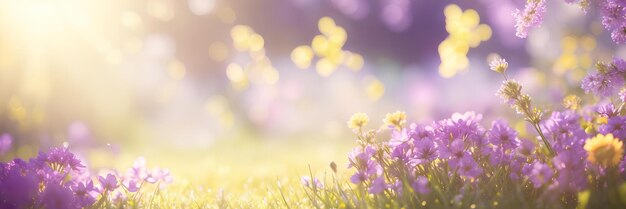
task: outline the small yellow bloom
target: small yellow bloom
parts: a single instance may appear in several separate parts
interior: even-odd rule
[[[348,127],[352,129],[358,129],[366,125],[369,121],[369,117],[364,113],[357,113],[353,115],[352,115],[349,121],[348,122]]]
[[[383,121],[386,125],[390,126],[394,126],[398,128],[399,128],[403,127],[406,121],[406,115],[405,113],[400,111],[397,111],[393,113],[388,113]]]
[[[606,167],[618,165],[621,160],[623,156],[623,144],[620,140],[616,138],[611,134],[604,135],[600,134],[592,138],[586,140],[584,148],[588,154],[588,160],[592,163],[601,165]]]
[[[573,110],[575,110],[579,108],[581,103],[581,99],[578,96],[574,95],[567,95],[563,100],[563,106],[566,108]]]

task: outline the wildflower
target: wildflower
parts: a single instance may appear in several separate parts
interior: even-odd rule
[[[482,175],[482,168],[475,161],[475,160],[470,157],[465,157],[460,160],[458,168],[459,169],[458,171],[461,176],[464,176],[470,178],[477,178],[481,173]]]
[[[137,192],[139,189],[138,182],[135,180],[128,180],[125,184],[126,189],[130,192]]]
[[[626,9],[623,4],[615,0],[607,0],[602,3],[599,8],[602,15],[602,23],[606,29],[610,30],[614,30],[620,28],[625,21],[624,17],[626,17]]]
[[[581,127],[580,122],[580,116],[574,112],[570,110],[566,111],[560,112],[557,111],[553,112],[551,116],[540,125],[546,130],[546,134],[552,138],[552,146],[557,152],[562,150],[569,149],[573,147],[581,147],[585,139],[589,137]]]
[[[69,168],[72,170],[77,170],[85,167],[81,163],[81,161],[77,159],[75,155],[68,150],[68,148],[62,147],[54,147],[49,150],[48,153],[40,153],[38,157],[41,160],[49,164],[54,169],[60,172],[64,171],[64,168]]]
[[[523,38],[527,38],[529,28],[539,26],[543,20],[543,16],[546,10],[546,0],[529,0],[525,6],[525,8],[523,12],[517,9],[513,14],[516,20],[515,29],[516,27],[516,36]]]
[[[386,125],[392,127],[392,126],[398,128],[398,129],[402,128],[405,124],[406,120],[406,115],[405,113],[400,111],[397,111],[393,113],[388,113],[383,121]]]
[[[532,141],[524,139],[525,140],[520,140],[520,145],[517,149],[516,147],[516,153],[520,156],[525,157],[529,157],[533,155],[534,153],[535,148],[535,144]]]
[[[582,102],[581,98],[575,95],[569,95],[564,98],[562,103],[565,108],[573,110],[576,110],[580,108],[581,100]]]
[[[170,183],[172,182],[172,178],[170,173],[169,170],[166,169],[154,168],[148,175],[146,178],[146,181],[150,183],[155,183],[160,181],[161,182],[166,183]]]
[[[620,26],[620,27],[616,29],[611,32],[611,37],[614,42],[618,44],[626,43],[626,23],[624,23],[624,26]]]
[[[613,134],[614,137],[621,139],[625,139],[626,137],[626,116],[617,116],[609,118],[607,123],[599,127],[599,132],[606,135],[607,134]]]
[[[517,81],[513,80],[505,80],[500,88],[497,93],[507,104],[511,105],[515,104],[517,98],[521,96],[521,89],[522,87]]]
[[[493,122],[491,130],[488,133],[488,139],[490,143],[499,147],[506,149],[512,149],[517,147],[519,142],[517,138],[517,132],[510,128],[506,122],[502,120],[498,120]]]
[[[532,166],[532,169],[529,174],[531,182],[532,182],[534,187],[538,188],[545,184],[545,183],[549,182],[553,175],[553,172],[551,168],[547,165],[539,162],[535,162]]]
[[[612,103],[609,103],[605,105],[599,105],[596,110],[597,113],[602,116],[606,118],[608,118],[616,116],[619,114],[618,110],[616,109]]]
[[[116,176],[112,174],[107,174],[106,177],[100,176],[98,176],[98,179],[100,183],[103,190],[108,191],[112,191],[119,187],[118,182]]]
[[[601,165],[607,167],[618,165],[624,153],[623,148],[623,142],[616,138],[614,138],[612,134],[602,135],[604,134],[599,134],[592,138],[587,140],[584,147],[588,154],[588,160],[592,163]]]
[[[301,179],[301,182],[304,186],[315,189],[320,188],[324,188],[324,186],[322,182],[317,178],[313,178],[311,181],[311,177],[307,176],[303,176]]]
[[[624,82],[623,77],[609,75],[596,72],[586,77],[582,80],[582,89],[587,93],[591,92],[599,96],[603,97],[607,97],[612,95],[617,89],[619,87],[623,86]]]
[[[146,161],[144,157],[138,157],[134,162],[133,166],[127,170],[127,177],[134,180],[141,180],[141,181],[145,180],[148,176],[148,172],[146,166]]]
[[[590,92],[602,97],[607,97],[612,95],[616,93],[620,88],[624,86],[624,76],[626,69],[626,67],[623,60],[614,57],[613,63],[608,65],[603,63],[599,63],[596,65],[597,71],[589,75],[582,80],[581,88],[585,90],[586,93],[590,93]]]
[[[348,127],[354,130],[355,129],[359,129],[366,125],[369,121],[369,120],[368,116],[364,113],[357,113],[353,115],[352,115],[349,121],[348,122]]]
[[[85,183],[85,182],[78,183],[77,185],[71,187],[71,188],[75,195],[76,199],[76,203],[79,208],[87,207],[91,205],[96,201],[95,197],[97,193],[95,189],[91,180],[89,180],[89,181]]]
[[[417,142],[414,149],[415,149],[414,156],[415,162],[416,164],[420,164],[429,163],[436,159],[438,155],[438,151],[435,144],[432,140],[427,138],[428,139],[424,139]]]
[[[491,70],[497,72],[501,74],[504,74],[508,67],[508,64],[505,59],[501,58],[498,58],[494,60],[489,65]]]

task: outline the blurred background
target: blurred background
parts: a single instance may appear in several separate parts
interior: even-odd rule
[[[456,1],[378,0],[136,0],[83,1],[79,0],[1,0],[0,5],[0,132],[13,137],[12,149],[0,159],[35,156],[37,150],[65,144],[96,168],[129,166],[137,156],[146,156],[149,164],[172,168],[173,175],[220,183],[219,177],[240,173],[273,176],[284,174],[307,174],[309,165],[315,170],[324,170],[332,160],[344,167],[346,154],[355,143],[346,121],[356,112],[366,112],[371,118],[369,127],[381,126],[385,113],[400,110],[407,112],[409,122],[427,122],[447,117],[455,112],[476,111],[485,114],[484,125],[499,117],[516,118],[513,112],[494,95],[502,81],[501,76],[489,70],[488,62],[496,56],[505,57],[509,63],[509,76],[522,82],[541,108],[550,109],[569,93],[584,96],[579,89],[580,82],[597,60],[608,61],[614,54],[626,58],[626,48],[614,45],[594,11],[586,14],[576,6],[557,1],[550,1],[544,24],[532,31],[527,39],[516,38],[512,11],[523,6],[524,0],[462,0]]]

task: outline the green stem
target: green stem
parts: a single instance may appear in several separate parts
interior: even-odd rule
[[[551,157],[553,157],[555,154],[554,150],[552,149],[551,145],[547,140],[542,131],[541,128],[538,124],[532,123],[531,123],[540,136],[544,144],[548,150]]]

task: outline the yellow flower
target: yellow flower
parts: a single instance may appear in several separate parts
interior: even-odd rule
[[[612,134],[603,135],[599,134],[592,138],[586,140],[584,148],[587,152],[588,156],[588,160],[592,163],[601,165],[606,167],[618,165],[620,161],[623,156],[623,144],[618,138],[614,138]]]
[[[357,113],[353,115],[352,115],[350,119],[347,124],[348,124],[348,127],[352,129],[358,129],[366,125],[369,121],[369,117],[364,113]]]
[[[393,113],[388,113],[383,121],[387,126],[394,126],[398,128],[400,128],[404,126],[406,119],[406,115],[405,113],[400,111],[397,111]]]

